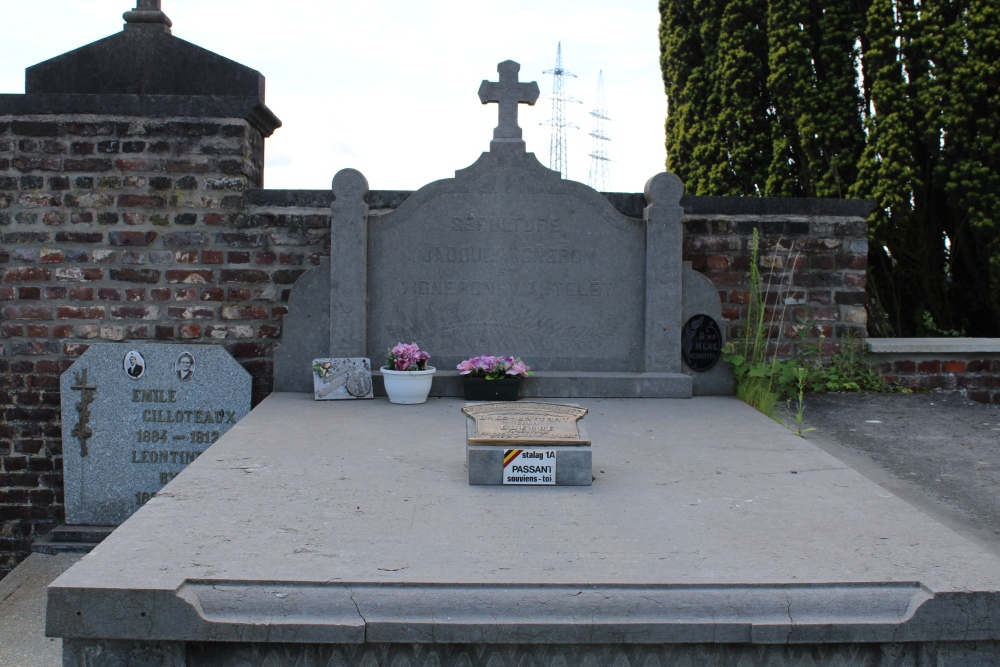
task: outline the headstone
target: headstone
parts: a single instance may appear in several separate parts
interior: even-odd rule
[[[532,402],[501,402],[466,405],[461,411],[467,416],[467,464],[469,485],[505,485],[590,486],[592,481],[592,455],[591,442],[582,421],[588,410],[579,406]]]
[[[519,64],[507,60],[498,65],[499,81],[483,81],[478,91],[482,104],[497,103],[499,120],[488,150],[473,165],[411,194],[395,211],[371,214],[365,201],[369,183],[359,171],[345,168],[334,177],[330,258],[301,278],[293,288],[281,346],[275,352],[275,391],[312,391],[307,372],[311,360],[325,352],[331,357],[372,357],[398,340],[418,340],[434,353],[438,368],[432,395],[461,396],[460,379],[450,369],[474,354],[500,349],[524,359],[538,374],[522,384],[522,397],[691,397],[694,383],[681,358],[681,327],[690,315],[719,311],[719,294],[707,278],[685,267],[682,257],[682,185],[676,174],[658,173],[645,186],[648,205],[641,219],[621,215],[602,194],[541,165],[525,148],[517,118],[519,104],[533,104],[538,96],[537,84],[518,82]]]
[[[204,345],[130,344],[94,344],[61,376],[64,488],[67,524],[112,526],[122,523],[201,453],[250,411],[251,377],[222,347]]]

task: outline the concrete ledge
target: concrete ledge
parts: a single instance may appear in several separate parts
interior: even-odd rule
[[[952,358],[959,354],[1000,354],[1000,338],[958,338],[943,337],[939,338],[887,338],[883,339],[873,338],[867,339],[868,351],[873,354],[928,355],[942,356]]]
[[[156,118],[168,117],[245,118],[268,138],[282,123],[258,97],[245,97],[202,95],[84,94],[40,94],[0,94],[0,116],[65,115],[140,116]]]
[[[692,377],[678,373],[646,373],[551,371],[542,371],[521,382],[520,398],[690,398],[692,394]],[[439,397],[464,397],[462,378],[457,371],[445,371],[438,369],[435,374],[430,396]],[[373,386],[376,396],[386,396],[381,373],[373,369]]]
[[[876,203],[872,200],[848,200],[813,198],[712,197],[684,195],[679,202],[688,216],[718,215],[743,216],[810,216],[866,218]],[[246,192],[248,205],[284,207],[328,207],[334,199],[331,190],[271,190],[259,189]],[[602,194],[620,214],[635,218],[641,218],[647,203],[643,193],[628,193],[604,192]],[[395,209],[414,191],[382,190],[372,190],[366,199],[370,209]]]

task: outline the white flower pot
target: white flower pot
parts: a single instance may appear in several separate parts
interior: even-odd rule
[[[382,367],[381,371],[384,381],[385,389],[391,403],[402,404],[418,404],[425,403],[432,385],[433,376],[436,370],[433,366],[421,371],[400,371],[392,370],[387,367]]]

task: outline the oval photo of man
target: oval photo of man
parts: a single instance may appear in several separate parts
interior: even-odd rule
[[[123,360],[123,367],[125,371],[130,378],[138,380],[144,375],[145,369],[145,361],[141,353],[135,350],[130,350],[125,356]]]

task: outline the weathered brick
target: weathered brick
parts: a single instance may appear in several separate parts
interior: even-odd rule
[[[166,206],[166,201],[162,196],[156,195],[123,194],[118,196],[117,201],[118,206],[122,207],[153,208],[162,208]]]
[[[224,269],[220,271],[220,282],[224,284],[231,283],[239,283],[248,284],[268,282],[270,277],[266,271],[253,269]]]
[[[103,269],[97,268],[89,268],[69,267],[67,268],[57,268],[55,271],[55,279],[62,281],[88,282],[101,280],[105,277]]]
[[[147,253],[130,250],[124,251],[120,254],[120,260],[122,264],[137,265],[146,264],[148,260]]]
[[[201,335],[201,326],[197,324],[183,324],[178,327],[178,337],[182,339],[198,339]]]
[[[133,287],[124,289],[124,297],[127,302],[139,302],[145,300],[146,288],[141,288]]]
[[[169,160],[166,164],[166,171],[172,173],[185,173],[189,174],[204,173],[208,173],[212,171],[212,167],[211,163],[206,161],[184,160]]]
[[[193,306],[191,307],[168,307],[167,312],[167,316],[171,319],[185,320],[200,319],[214,319],[215,313],[214,308]]]
[[[154,158],[148,158],[135,157],[131,158],[118,158],[115,162],[115,166],[122,171],[167,171],[167,164],[162,160],[158,160]]]
[[[204,284],[214,282],[215,278],[213,270],[192,270],[172,269],[166,271],[166,282],[174,284],[178,283],[193,284]]]
[[[206,288],[202,289],[198,299],[202,301],[223,301],[225,297],[223,288]]]
[[[163,243],[165,247],[184,247],[196,245],[206,245],[209,240],[207,235],[201,232],[171,232],[164,235]]]
[[[78,319],[99,320],[104,318],[106,311],[104,307],[98,306],[87,306],[83,307],[77,306],[63,306],[58,309],[58,315],[60,319]]]
[[[206,178],[204,182],[204,188],[207,190],[219,190],[238,191],[242,192],[246,186],[245,180],[241,178]]]
[[[67,159],[63,160],[63,169],[68,172],[97,172],[108,171],[112,169],[112,160],[105,158],[83,158],[79,159]]]
[[[158,235],[153,231],[144,232],[136,231],[113,231],[108,233],[108,241],[111,246],[121,246],[142,247],[151,245],[156,239]]]
[[[110,276],[112,280],[124,282],[130,282],[146,284],[155,284],[160,281],[161,271],[156,269],[115,268],[110,269]]]
[[[10,284],[10,283],[31,282],[41,282],[51,280],[52,274],[51,270],[37,267],[16,267],[12,268],[8,268],[4,270],[4,282]]]
[[[45,299],[65,299],[67,295],[68,291],[65,287],[46,287],[43,291],[43,295]]]
[[[174,224],[181,225],[194,225],[197,221],[197,215],[193,213],[181,213],[173,216],[173,220]]]
[[[55,240],[60,243],[78,243],[91,244],[102,243],[104,240],[104,234],[101,232],[58,232],[55,237]]]
[[[58,347],[54,342],[50,341],[39,340],[25,341],[16,340],[11,342],[11,351],[13,355],[18,356],[23,355],[27,356],[44,355],[54,355],[58,353]]]
[[[11,305],[3,307],[2,312],[5,320],[53,320],[53,310],[50,306],[30,305]]]
[[[153,320],[158,318],[160,314],[160,307],[141,305],[129,305],[127,306],[116,306],[111,308],[111,314],[114,319],[130,319]]]
[[[264,306],[224,306],[220,313],[221,319],[230,321],[235,320],[249,320],[256,319],[265,320],[269,318],[268,309]]]
[[[174,258],[178,264],[194,264],[198,262],[198,251],[176,251]]]
[[[142,153],[146,147],[146,142],[140,141],[127,141],[122,143],[121,148],[123,153]]]
[[[121,147],[119,141],[113,140],[107,140],[96,143],[96,152],[108,154],[115,154],[119,152]]]

